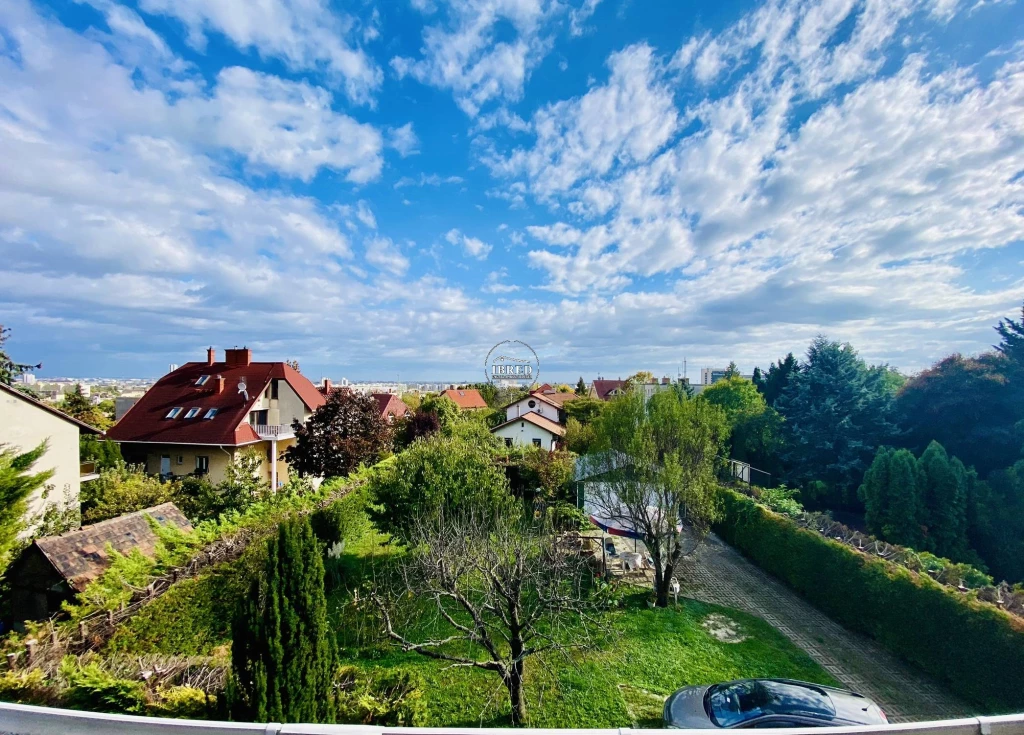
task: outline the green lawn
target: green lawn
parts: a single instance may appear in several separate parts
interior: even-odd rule
[[[742,612],[692,601],[683,601],[676,609],[649,609],[644,591],[627,597],[622,608],[603,615],[608,632],[594,649],[574,654],[570,659],[557,653],[532,659],[527,664],[527,709],[531,727],[659,727],[663,698],[681,686],[749,677],[786,677],[836,685],[836,680],[765,622]],[[379,669],[399,667],[417,672],[424,682],[423,694],[427,709],[426,726],[505,726],[509,724],[507,693],[494,673],[474,669],[458,668],[412,653],[403,653],[381,640],[368,613],[357,608],[347,590],[333,593],[330,600],[344,662],[372,673]],[[348,584],[355,587],[369,557],[396,553],[389,547],[380,545],[384,538],[371,534],[350,545],[339,564]],[[743,641],[731,644],[717,640],[701,626],[708,615],[724,615],[736,623]]]

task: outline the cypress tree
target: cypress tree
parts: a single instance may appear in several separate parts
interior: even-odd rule
[[[929,549],[938,555],[951,558],[961,556],[967,527],[967,507],[966,472],[959,461],[951,462],[944,448],[937,441],[932,441],[920,458],[920,464],[925,478],[924,493],[927,518]]]
[[[328,625],[323,566],[320,549],[307,517],[289,519],[280,525],[276,536],[268,541],[262,571],[251,582],[248,596],[241,602],[233,623],[232,674],[228,695],[233,717],[240,720],[289,723],[332,723],[335,712],[331,691],[336,655],[333,633]]]
[[[918,549],[922,548],[924,540],[922,528],[922,502],[920,486],[920,476],[916,459],[909,450],[902,449],[891,453],[890,458],[887,488],[885,492],[885,498],[888,505],[883,535],[890,542]]]
[[[894,450],[889,447],[881,447],[876,453],[875,458],[865,474],[863,482],[859,489],[858,494],[865,506],[865,521],[869,532],[877,536],[883,536],[885,527],[889,522],[889,479],[891,459]]]

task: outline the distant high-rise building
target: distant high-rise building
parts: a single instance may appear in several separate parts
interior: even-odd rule
[[[27,385],[35,385],[37,381],[35,375],[31,373],[23,373],[20,377],[20,382]]]

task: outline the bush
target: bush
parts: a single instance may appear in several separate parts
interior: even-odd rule
[[[43,706],[54,706],[57,700],[56,693],[48,684],[47,678],[43,670],[37,668],[29,671],[6,671],[0,674],[0,701],[4,701]]]
[[[160,717],[187,719],[204,719],[212,714],[216,699],[200,689],[186,686],[173,686],[158,689],[156,693],[158,699],[149,705],[147,714]]]
[[[83,484],[81,497],[84,523],[93,523],[167,502],[176,500],[176,485],[172,483],[165,483],[146,474],[144,467],[119,464],[102,470],[99,477],[91,482]]]
[[[412,672],[396,669],[365,674],[354,666],[344,666],[339,668],[335,678],[335,689],[337,693],[337,720],[342,723],[387,726],[420,726],[424,724],[426,708],[422,695],[420,678]]]
[[[587,513],[573,505],[563,502],[557,502],[548,507],[548,511],[552,525],[558,532],[575,531],[585,531],[593,529],[593,525]]]
[[[144,714],[146,706],[145,688],[141,682],[117,678],[101,668],[100,664],[93,662],[82,665],[71,656],[67,656],[62,663],[60,671],[68,686],[64,693],[64,706],[75,709],[125,714]]]
[[[776,488],[762,488],[758,497],[761,503],[777,513],[795,518],[804,511],[803,506],[796,498],[800,492],[796,490],[780,486]]]
[[[947,685],[954,692],[989,711],[1003,712],[1024,710],[1024,672],[1019,665],[1024,659],[1024,622],[1002,611],[946,588],[931,579],[861,553],[826,538],[764,508],[751,499],[724,488],[720,491],[725,518],[715,526],[719,535],[765,570],[787,583],[817,607],[848,628],[868,634],[894,654],[919,667]]]

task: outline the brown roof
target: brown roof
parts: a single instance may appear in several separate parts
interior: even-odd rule
[[[100,430],[73,417],[65,413],[6,384],[0,382],[0,389],[7,393],[50,413],[68,422],[75,424],[81,430],[91,434],[102,434]]]
[[[555,392],[544,392],[540,397],[560,407],[565,403],[580,397],[571,392]]]
[[[621,391],[626,384],[626,380],[606,380],[600,379],[593,381],[593,392],[597,398],[604,400],[609,400],[613,391],[617,390]]]
[[[523,420],[548,431],[550,433],[560,437],[564,436],[566,429],[559,424],[546,418],[535,412],[531,411],[526,413],[505,422],[493,428],[492,433],[501,428],[517,421]]]
[[[135,442],[239,446],[260,440],[255,430],[246,422],[250,408],[258,401],[272,379],[284,380],[296,393],[308,409],[314,410],[325,403],[324,396],[308,379],[283,362],[254,362],[242,364],[191,362],[166,375],[147,391],[107,433],[108,437],[120,442]],[[167,419],[167,414],[175,406],[183,409],[176,419]],[[190,420],[184,418],[189,408],[201,408],[198,415]],[[238,391],[238,382],[244,378],[249,398]],[[217,376],[224,376],[224,389],[217,393]],[[211,407],[218,410],[212,419],[202,418]],[[204,375],[210,377],[203,386],[196,385],[196,381]]]
[[[377,401],[382,418],[390,414],[399,417],[405,416],[409,411],[408,406],[396,395],[388,393],[372,393],[372,397]]]
[[[146,516],[160,524],[173,526],[189,532],[192,528],[188,520],[174,504],[169,502],[157,506],[82,527],[78,530],[61,535],[35,539],[34,544],[75,591],[79,592],[90,582],[97,578],[111,563],[108,546],[118,552],[126,554],[135,548],[147,556],[153,556],[158,539]]]
[[[451,399],[460,409],[470,409],[487,408],[487,405],[477,389],[449,389],[442,392],[440,396],[445,396]]]

